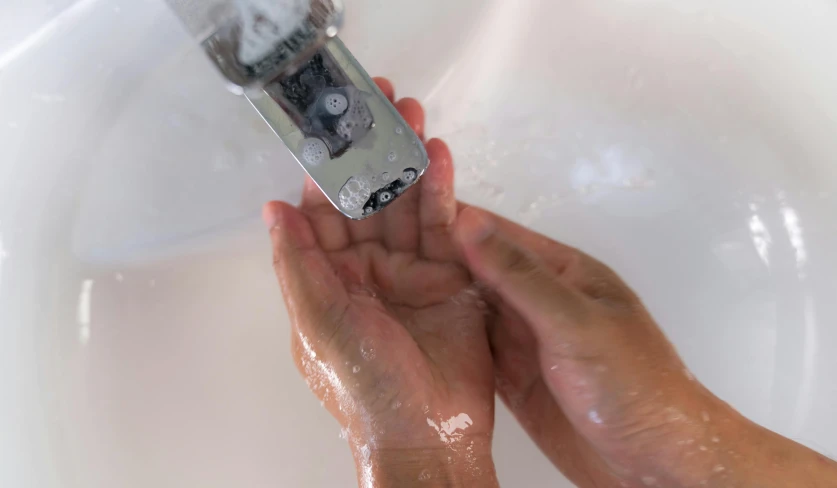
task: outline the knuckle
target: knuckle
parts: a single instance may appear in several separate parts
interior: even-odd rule
[[[513,247],[507,247],[501,251],[500,256],[501,264],[504,269],[513,274],[529,276],[537,273],[539,268],[532,258],[523,251]]]

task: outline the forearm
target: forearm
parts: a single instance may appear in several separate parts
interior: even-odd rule
[[[833,488],[837,486],[837,463],[814,451],[746,420],[740,439],[740,452],[733,451],[729,453],[729,468],[713,474],[711,486],[739,486],[743,488]]]
[[[837,463],[816,452],[766,429],[748,420],[725,406],[723,413],[713,412],[706,433],[686,442],[686,451],[681,463],[671,469],[663,479],[669,480],[671,485],[680,488],[706,487],[711,488],[837,488]],[[707,413],[706,420],[711,417]]]
[[[366,444],[354,449],[359,488],[407,488],[411,487],[434,488],[490,488],[499,487],[489,446],[478,446],[470,442],[462,442],[455,445],[431,449],[406,449],[379,451],[371,450]]]

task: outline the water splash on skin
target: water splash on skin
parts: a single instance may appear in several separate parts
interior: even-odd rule
[[[439,435],[441,441],[446,444],[450,444],[462,439],[464,435],[464,431],[474,424],[472,420],[465,412],[458,415],[451,417],[446,421],[442,421],[438,423],[427,417],[427,424],[435,430]]]
[[[360,348],[362,357],[367,361],[373,361],[376,357],[376,352],[374,347],[374,343],[371,339],[367,338],[361,342]]]
[[[304,351],[302,360],[302,364],[305,375],[306,381],[312,390],[321,393],[324,399],[333,393],[336,397],[339,409],[348,415],[353,414],[356,410],[356,405],[353,399],[337,373],[331,365],[318,358],[317,354],[307,337],[300,334],[299,339]]]
[[[360,488],[374,488],[375,484],[375,479],[372,471],[371,456],[371,450],[366,443],[358,448],[358,459],[360,466]]]

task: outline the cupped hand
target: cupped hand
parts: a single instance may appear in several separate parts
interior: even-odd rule
[[[749,422],[696,381],[637,296],[612,270],[589,256],[475,207],[461,210],[455,232],[468,268],[495,294],[487,300],[496,313],[489,327],[499,394],[536,443],[561,471],[580,487],[714,487],[833,486],[826,481],[837,482],[833,464],[821,456]]]
[[[264,219],[271,229],[275,268],[292,322],[292,346],[295,363],[312,390],[347,431],[363,486],[409,486],[413,483],[455,479],[459,486],[491,486],[496,484],[490,454],[494,409],[494,382],[491,355],[486,331],[484,305],[471,287],[470,273],[460,264],[450,231],[458,211],[453,189],[453,170],[450,152],[441,140],[432,140],[425,144],[432,163],[422,179],[384,212],[362,221],[350,221],[336,210],[308,178],[300,208],[276,201],[264,207]],[[424,112],[416,100],[404,99],[394,105],[423,140]],[[384,93],[393,100],[393,86],[385,80],[376,80]]]

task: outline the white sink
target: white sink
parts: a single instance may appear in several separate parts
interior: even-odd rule
[[[269,241],[257,217],[264,200],[298,198],[303,172],[244,99],[226,92],[220,78],[160,0],[5,0],[0,12],[0,334],[0,485],[12,487],[329,487],[354,485],[353,464],[340,430],[297,375],[289,355],[288,322],[270,266]],[[754,420],[832,456],[837,454],[837,253],[837,2],[810,0],[804,7],[782,0],[418,1],[350,1],[344,39],[371,73],[391,77],[401,93],[422,99],[428,108],[430,133],[447,138],[456,153],[460,195],[582,248],[613,266],[638,290],[695,373],[710,388]],[[503,486],[547,487],[568,486],[503,410],[499,413],[495,457]]]

